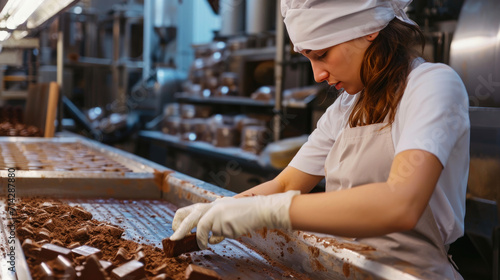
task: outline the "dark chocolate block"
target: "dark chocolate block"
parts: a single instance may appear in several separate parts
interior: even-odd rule
[[[106,233],[114,237],[115,238],[120,238],[124,231],[123,229],[111,225],[107,225],[103,224],[105,225],[99,225],[97,229],[103,233]]]
[[[164,252],[167,257],[176,257],[184,253],[201,250],[199,249],[196,239],[196,233],[191,233],[186,236],[182,239],[177,241],[173,241],[168,238],[163,239],[162,242]]]
[[[71,257],[71,250],[54,244],[49,243],[45,243],[47,244],[42,245],[40,256],[41,260],[44,261],[54,259],[59,255],[61,255],[69,259],[73,259]]]
[[[52,270],[56,279],[63,279],[72,280],[76,279],[76,271],[69,260],[61,255],[59,255],[56,259],[49,261],[46,263]]]
[[[108,261],[103,260],[99,260],[100,263],[103,269],[109,274],[114,267],[112,263]]]
[[[55,228],[55,224],[54,224],[52,219],[49,219],[41,226],[49,230],[50,231],[51,231]]]
[[[41,251],[41,246],[35,242],[34,242],[30,239],[25,239],[22,245],[23,250],[25,255],[32,258],[37,258],[39,254]]]
[[[84,264],[84,267],[81,273],[81,279],[103,280],[106,280],[107,273],[106,272],[101,265],[98,258],[94,255],[90,255]]]
[[[74,216],[80,217],[84,219],[84,220],[88,220],[92,219],[92,214],[89,212],[85,210],[75,207],[74,207],[71,212],[71,215]]]
[[[190,264],[187,268],[185,272],[185,279],[190,280],[220,280],[221,278],[216,272],[210,269],[199,266],[198,265]]]
[[[17,235],[20,237],[25,238],[29,238],[33,237],[33,231],[28,228],[23,226],[17,229]]]
[[[140,252],[137,252],[135,256],[135,260],[136,260],[144,264],[145,262],[145,253],[142,251],[138,251]]]
[[[87,257],[94,254],[100,258],[102,257],[102,253],[101,250],[96,248],[85,245],[72,249],[72,252],[77,256],[83,256]]]
[[[128,251],[125,248],[121,247],[120,247],[117,252],[113,260],[118,260],[120,262],[124,262],[129,260],[132,258],[129,255]]]
[[[134,260],[132,260],[112,270],[111,275],[112,279],[121,280],[121,279],[132,280],[138,280],[142,279],[146,277],[145,275],[144,266],[141,262]]]
[[[40,271],[41,279],[48,280],[55,280],[54,274],[52,270],[49,265],[48,265],[44,262],[43,261],[40,265]]]

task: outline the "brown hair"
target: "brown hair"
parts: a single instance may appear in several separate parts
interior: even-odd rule
[[[349,118],[349,123],[350,127],[363,126],[383,122],[388,115],[388,124],[392,124],[395,118],[396,110],[405,90],[407,77],[410,72],[411,60],[418,55],[414,47],[415,43],[420,43],[423,49],[425,41],[425,37],[421,31],[417,26],[409,24],[395,18],[383,29],[379,33],[367,49],[364,55],[360,73],[364,89],[360,92],[360,96]]]

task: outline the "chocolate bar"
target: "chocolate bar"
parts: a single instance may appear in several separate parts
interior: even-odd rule
[[[145,275],[144,266],[141,262],[134,260],[132,260],[116,268],[111,271],[111,277],[114,279],[140,280],[146,277]]]
[[[73,259],[71,257],[71,250],[54,244],[49,243],[45,243],[47,244],[42,245],[40,255],[39,254],[40,257],[43,261],[50,260],[57,258],[58,255],[61,255],[69,259]]]
[[[185,272],[185,279],[190,280],[220,280],[221,278],[216,272],[210,269],[199,266],[198,265],[190,264],[187,268]]]
[[[176,257],[184,253],[201,250],[198,246],[195,233],[187,234],[183,239],[176,241],[172,241],[169,237],[162,240],[163,249],[166,256],[170,258],[172,257]]]
[[[72,252],[77,256],[83,256],[87,257],[94,254],[100,258],[102,257],[102,253],[99,249],[85,245],[72,249]]]

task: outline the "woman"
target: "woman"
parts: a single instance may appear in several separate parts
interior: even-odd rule
[[[464,86],[457,74],[447,65],[428,63],[414,54],[412,44],[415,37],[423,38],[420,30],[402,11],[410,1],[370,0],[359,1],[345,0],[282,0],[282,10],[289,35],[295,50],[310,59],[316,82],[326,82],[338,89],[344,89],[318,122],[317,127],[292,161],[276,178],[237,195],[238,199],[228,198],[219,199],[212,203],[193,205],[179,210],[174,218],[172,239],[180,239],[196,226],[198,242],[201,248],[206,248],[210,230],[215,237],[210,238],[210,244],[221,240],[217,236],[235,238],[250,231],[264,227],[303,230],[356,238],[359,242],[367,244],[449,279],[462,279],[448,260],[447,247],[462,235],[469,160],[469,139],[468,100]],[[326,178],[326,193],[307,194],[322,178]]]

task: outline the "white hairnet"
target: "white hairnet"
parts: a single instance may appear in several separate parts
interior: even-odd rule
[[[316,50],[324,49],[344,42],[370,34],[379,31],[385,27],[390,21],[396,17],[408,23],[416,24],[408,18],[403,10],[413,0],[281,0],[281,10],[290,38],[294,45],[294,50],[299,52],[305,49]]]

